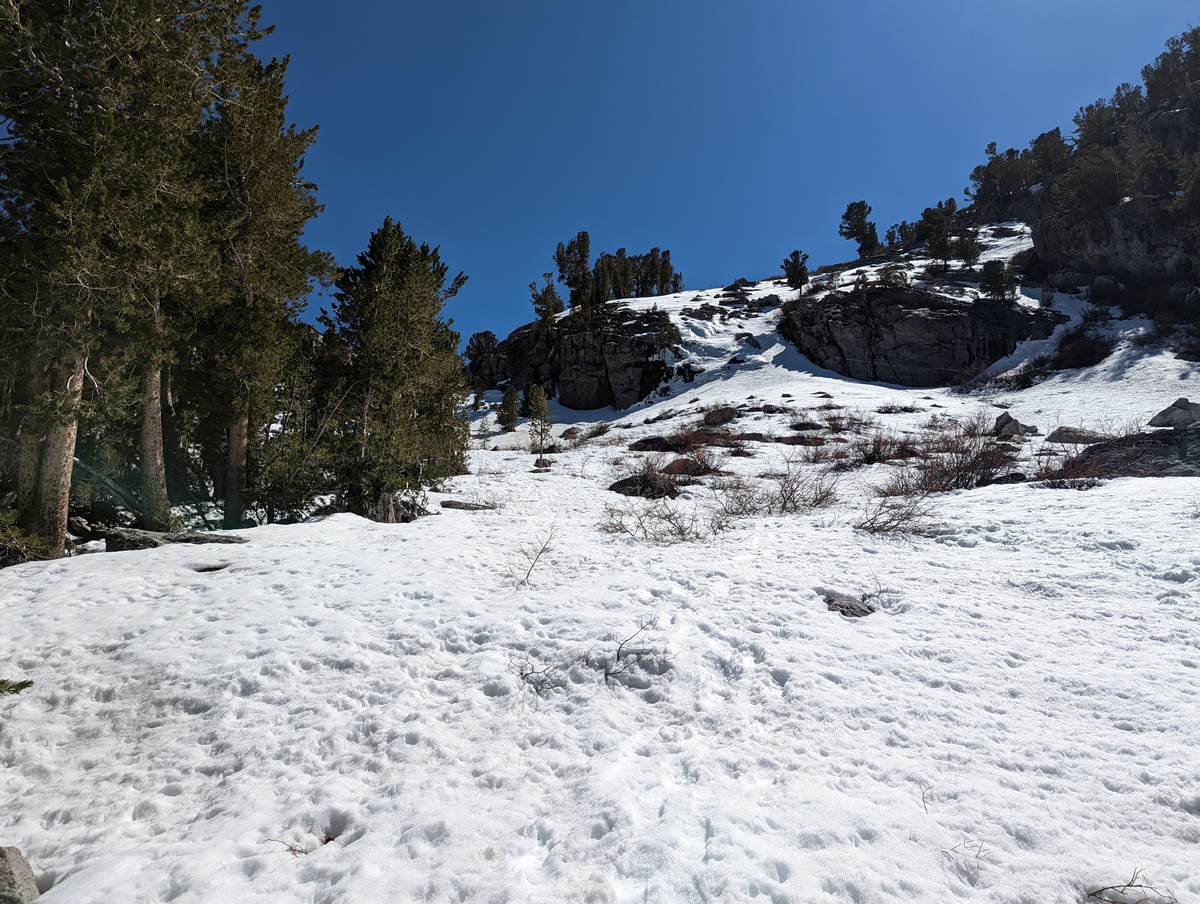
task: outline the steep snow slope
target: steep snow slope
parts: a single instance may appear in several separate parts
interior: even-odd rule
[[[486,436],[472,454],[471,472],[431,498],[496,504],[494,511],[448,510],[410,525],[380,526],[349,516],[245,532],[248,544],[91,555],[0,571],[0,674],[34,678],[34,689],[0,703],[0,845],[18,845],[35,865],[47,904],[126,901],[283,902],[469,901],[830,902],[938,901],[1069,902],[1134,876],[1183,902],[1200,896],[1200,553],[1194,541],[1200,482],[1188,479],[1110,481],[1085,492],[1014,484],[936,496],[925,536],[871,535],[853,527],[896,465],[878,464],[839,475],[837,504],[804,514],[748,516],[710,533],[714,480],[686,489],[673,510],[704,536],[669,546],[602,531],[630,503],[605,488],[639,463],[628,442],[690,424],[719,402],[744,406],[735,430],[788,436],[792,420],[861,416],[895,431],[917,431],[934,415],[996,417],[1002,405],[1027,424],[1104,427],[1144,421],[1179,395],[1200,396],[1200,369],[1135,341],[1148,325],[1115,321],[1118,351],[1098,368],[1059,374],[1028,390],[965,393],[859,384],[815,368],[773,336],[771,312],[735,324],[679,320],[700,377],[628,412],[556,413],[556,431],[605,418],[608,433],[555,456],[549,472],[534,472],[521,433]],[[748,441],[749,457],[723,457],[721,468],[764,487],[780,469],[817,470],[789,446]],[[826,590],[869,596],[880,611],[855,621],[826,610]],[[645,665],[614,662],[618,643],[645,627],[623,650],[646,649]],[[695,292],[659,306],[696,306]]]

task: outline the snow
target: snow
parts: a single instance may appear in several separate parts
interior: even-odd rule
[[[128,901],[263,902],[888,902],[892,901],[1073,902],[1135,874],[1182,902],[1200,897],[1200,552],[1194,544],[1200,480],[1113,479],[1085,492],[1012,484],[938,496],[928,536],[875,536],[853,529],[888,464],[844,475],[835,506],[804,514],[751,516],[695,541],[664,546],[604,532],[609,483],[635,460],[629,441],[686,425],[713,404],[784,406],[780,415],[743,410],[736,429],[783,434],[791,417],[834,403],[896,430],[916,430],[934,414],[995,417],[1002,409],[1037,426],[1141,424],[1200,381],[1200,369],[1139,340],[1146,323],[1114,321],[1118,351],[1095,369],[1062,372],[1027,390],[957,392],[857,383],[814,367],[774,335],[775,311],[723,325],[676,316],[705,299],[689,293],[655,302],[674,316],[701,376],[627,412],[574,413],[555,406],[556,430],[608,421],[609,433],[557,455],[549,472],[534,472],[522,433],[476,441],[469,473],[430,497],[496,504],[494,511],[447,510],[409,525],[377,525],[348,515],[242,532],[248,543],[91,555],[0,570],[0,675],[33,678],[34,688],[0,703],[0,845],[17,845],[33,864],[47,904]],[[725,458],[721,467],[752,480],[783,465],[788,446],[751,444],[754,458]],[[867,594],[880,611],[855,621],[826,610],[824,592]],[[618,643],[639,630],[648,660],[606,680]],[[674,504],[703,516],[712,509],[712,489],[699,485]],[[751,293],[787,295],[783,284],[762,284]],[[749,331],[761,350],[733,337]]]

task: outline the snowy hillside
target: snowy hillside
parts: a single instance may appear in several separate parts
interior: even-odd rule
[[[556,436],[576,426],[586,439],[563,442],[549,469],[534,470],[526,432],[497,434],[493,414],[477,414],[470,473],[429,499],[437,514],[408,525],[378,525],[347,515],[244,532],[247,544],[97,554],[0,570],[0,677],[32,677],[34,688],[0,703],[0,846],[17,845],[32,863],[47,904],[152,901],[239,902],[884,902],[900,901],[1081,902],[1090,891],[1130,883],[1152,887],[1103,899],[1189,902],[1200,898],[1200,552],[1200,481],[1188,478],[996,485],[929,496],[913,533],[858,530],[880,502],[875,490],[908,466],[903,459],[853,466],[845,456],[868,436],[914,437],[1007,412],[1042,432],[1020,444],[1018,468],[1029,475],[1065,451],[1043,440],[1056,425],[1116,432],[1138,427],[1181,395],[1200,399],[1200,366],[1171,357],[1140,320],[1111,321],[1117,350],[1096,368],[1059,372],[1027,390],[934,391],[858,383],[814,367],[774,334],[777,309],[726,321],[685,316],[717,291],[641,301],[672,313],[698,377],[625,412],[554,412]],[[740,409],[727,429],[742,440],[699,453],[723,473],[701,477],[671,502],[630,499],[607,490],[614,479],[667,464],[675,456],[628,451],[631,443],[691,428],[718,405]],[[737,507],[732,496],[777,493],[791,474],[803,488],[832,487],[832,505]],[[877,611],[853,620],[826,607],[826,594],[843,592]],[[1048,350],[1054,339],[1020,348],[999,370]],[[1078,321],[1085,302],[1062,295],[1057,305]],[[1009,257],[1028,239],[1020,236],[984,254]],[[784,284],[762,283],[750,295],[788,294]],[[817,436],[822,444],[786,445],[772,439]],[[487,508],[441,509],[445,500]]]

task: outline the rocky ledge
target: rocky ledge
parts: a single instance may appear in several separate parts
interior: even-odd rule
[[[471,362],[470,377],[473,388],[490,389],[510,383],[520,388],[535,384],[541,385],[564,406],[576,410],[591,410],[608,406],[623,410],[647,397],[672,373],[665,360],[667,351],[677,344],[680,336],[666,313],[657,310],[637,311],[614,306],[585,321],[573,313],[561,318],[550,328],[536,322],[517,329],[483,360]]]
[[[816,298],[803,297],[785,304],[778,331],[817,365],[855,379],[919,387],[947,386],[963,382],[994,362],[1012,353],[1021,340],[1047,338],[1062,318],[1057,315],[1002,302],[951,297],[926,289],[911,287],[870,287]]]

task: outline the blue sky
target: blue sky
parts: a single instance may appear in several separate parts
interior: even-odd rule
[[[289,55],[290,119],[322,128],[305,166],[327,209],[308,229],[307,240],[348,265],[388,214],[417,239],[441,246],[443,261],[471,278],[447,311],[463,336],[487,328],[501,336],[532,318],[527,285],[551,268],[554,247],[580,230],[590,231],[593,251],[668,249],[692,290],[776,274],[783,257],[796,247],[810,254],[812,265],[850,259],[856,246],[836,235],[847,202],[866,198],[881,233],[894,221],[917,218],[924,207],[962,192],[988,141],[1022,148],[1039,133],[1059,125],[1067,134],[1078,108],[1139,77],[1169,38],[1200,22],[1194,3],[1171,0],[1047,0],[818,3],[807,0],[508,0],[439,0],[430,4],[374,0],[263,0],[264,20],[278,28],[260,52]]]

